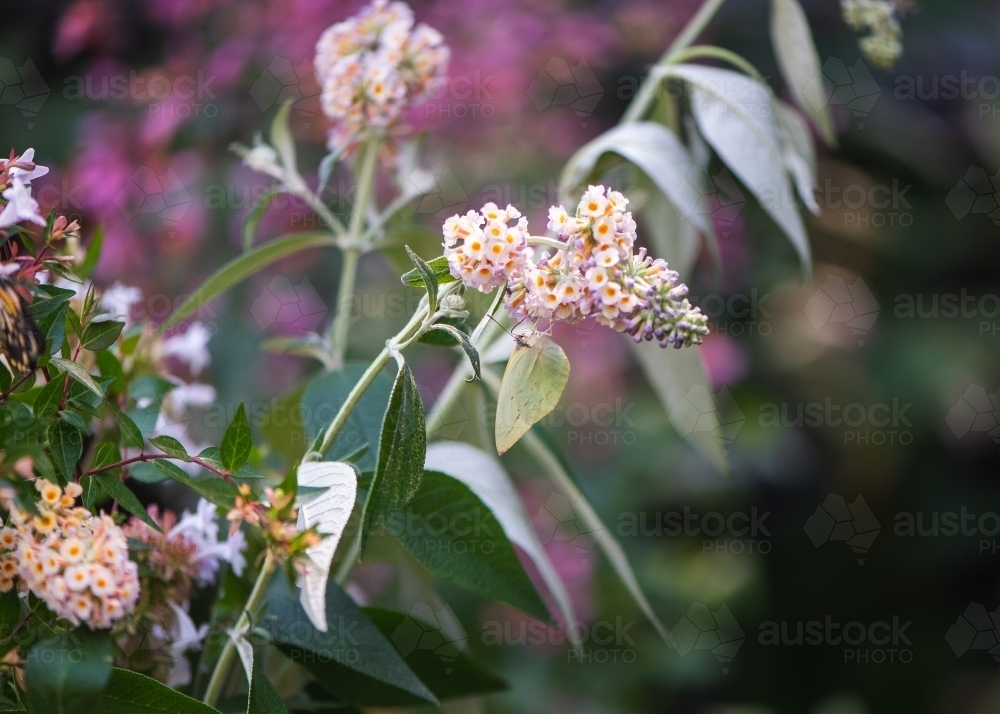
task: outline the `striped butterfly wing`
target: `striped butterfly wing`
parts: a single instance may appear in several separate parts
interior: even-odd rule
[[[0,277],[0,351],[15,372],[28,372],[34,370],[44,344],[43,336],[32,317],[28,314],[27,305],[9,280]]]

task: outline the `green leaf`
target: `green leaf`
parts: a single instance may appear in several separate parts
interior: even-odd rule
[[[256,627],[268,633],[271,639],[286,656],[312,673],[322,687],[346,704],[373,706],[387,706],[436,703],[436,698],[410,669],[391,644],[365,616],[350,597],[331,580],[328,584],[326,596],[328,631],[324,633],[315,629],[285,578],[275,577],[266,596],[266,613]]]
[[[174,458],[191,463],[191,458],[182,444],[177,439],[164,435],[149,439],[150,443],[158,448],[166,454]]]
[[[474,662],[468,654],[466,638],[449,636],[437,622],[441,619],[426,605],[418,605],[408,614],[372,607],[361,608],[363,612],[395,647],[407,664],[439,700],[485,695],[507,689],[506,683]]]
[[[33,406],[35,415],[40,418],[52,418],[57,414],[65,387],[65,379],[61,372],[53,372],[51,381],[44,385],[38,393]]]
[[[99,483],[93,475],[83,475],[80,480],[81,487],[83,488],[82,499],[84,507],[88,510],[92,511],[101,493],[101,488]]]
[[[243,245],[244,251],[248,251],[252,249],[257,229],[272,199],[282,191],[275,188],[267,191],[259,197],[245,219],[243,230]]]
[[[633,352],[667,413],[670,421],[679,434],[706,457],[722,473],[729,473],[729,466],[717,436],[720,422],[715,403],[711,396],[710,385],[700,357],[700,348],[673,349],[667,350],[650,343],[636,344],[629,339]],[[693,410],[698,406],[697,415]]]
[[[110,631],[92,631],[84,626],[55,637],[43,639],[33,646],[27,655],[25,667],[26,703],[32,714],[89,714],[96,711],[104,711],[97,706],[101,694],[111,675],[112,651]]]
[[[150,527],[158,532],[162,532],[160,528],[148,513],[134,493],[113,473],[106,472],[94,475],[103,491],[120,505],[123,509],[136,516]]]
[[[0,642],[6,641],[10,636],[13,630],[21,619],[21,602],[16,589],[12,589],[7,592],[0,595]]]
[[[220,448],[220,457],[225,470],[231,473],[248,461],[252,448],[252,435],[244,404],[241,402],[232,420],[226,430]]]
[[[82,340],[84,348],[95,352],[100,350],[107,349],[116,342],[124,327],[124,322],[108,321],[91,322],[84,330]]]
[[[461,346],[467,355],[476,377],[481,380],[481,362],[479,353],[466,334],[453,326],[437,323],[430,329],[438,331],[442,331],[452,336]]]
[[[398,540],[415,558],[441,577],[489,599],[502,600],[540,619],[549,620],[549,613],[524,570],[513,547],[492,512],[467,486],[456,479],[438,472],[425,471],[419,490],[404,508],[389,514],[384,524],[385,530]]]
[[[73,478],[77,464],[82,455],[83,448],[82,435],[79,429],[61,420],[55,420],[48,428],[47,433],[53,460],[59,472],[69,481]]]
[[[112,386],[114,392],[119,393],[123,392],[125,387],[124,373],[118,358],[108,350],[107,349],[96,352],[96,360],[102,377],[114,379]]]
[[[219,269],[188,297],[161,326],[160,332],[170,328],[189,316],[238,283],[281,259],[298,252],[312,248],[338,246],[337,240],[327,232],[305,232],[283,236],[267,242],[238,256]]]
[[[296,173],[296,155],[294,141],[289,125],[289,119],[292,103],[287,101],[279,109],[272,122],[270,134],[271,143],[277,151],[285,168],[292,173]]]
[[[78,269],[79,274],[85,278],[89,278],[95,270],[103,248],[104,232],[103,224],[99,224],[95,230],[86,250],[83,262]]]
[[[141,449],[143,446],[144,442],[141,432],[132,419],[122,412],[114,405],[109,402],[109,406],[115,421],[119,428],[124,446]]]
[[[105,393],[83,366],[76,362],[58,358],[51,358],[51,364],[66,372],[75,380],[94,393],[95,395],[103,400]]]
[[[235,499],[239,493],[238,488],[235,484],[213,474],[208,476],[196,477],[191,476],[175,464],[164,459],[157,459],[152,462],[154,466],[171,479],[188,487],[216,506],[228,509],[233,507]]]
[[[428,312],[431,316],[437,311],[437,302],[438,282],[434,272],[426,262],[421,258],[408,246],[404,246],[408,256],[419,274],[427,295],[428,301]]]
[[[247,714],[288,714],[288,710],[277,691],[258,665],[260,657],[254,656],[248,703]]]
[[[322,375],[308,385],[299,406],[291,405],[285,410],[271,412],[268,422],[273,428],[282,423],[288,423],[290,428],[294,423],[303,422],[309,439],[313,440],[326,429],[345,402],[347,396],[367,368],[367,363],[349,362],[342,370]],[[363,444],[378,444],[382,423],[394,384],[393,375],[387,370],[382,370],[364,394],[331,449],[331,454],[343,454],[356,451]],[[356,463],[361,470],[375,470],[375,453],[369,453]],[[299,435],[292,432],[287,438],[294,439]]]
[[[425,263],[431,271],[434,277],[439,285],[454,282],[458,280],[451,274],[448,261],[445,256],[441,256]],[[405,273],[401,279],[404,285],[411,287],[424,287],[425,283],[423,275],[419,268],[415,268]],[[412,252],[407,245],[406,247],[408,254]]]
[[[836,147],[837,139],[821,72],[819,58],[805,12],[798,0],[771,0],[771,39],[781,72],[797,105],[808,114],[829,147]]]
[[[97,706],[90,711],[102,714],[220,714],[217,710],[179,692],[149,677],[138,673],[112,667],[110,679],[101,696]]]
[[[369,497],[365,507],[363,525],[363,537],[365,541],[382,524],[389,514],[404,507],[420,488],[426,451],[426,432],[424,411],[420,396],[408,365],[404,363],[399,369],[383,422],[379,442],[378,461]]]
[[[448,441],[439,441],[428,446],[425,471],[438,471],[461,481],[489,508],[511,543],[521,549],[534,563],[560,611],[564,625],[577,620],[567,591],[555,568],[538,539],[522,500],[511,478],[497,458],[467,443]],[[568,634],[575,645],[580,645],[575,628],[568,628]]]
[[[557,404],[568,380],[570,365],[567,357],[561,347],[544,334],[536,334],[530,337],[534,344],[518,344],[508,361],[498,396],[495,429],[496,448],[499,454],[503,454],[511,447],[536,423],[552,411]]]

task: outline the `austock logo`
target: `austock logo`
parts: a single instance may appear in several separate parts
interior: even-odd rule
[[[433,173],[417,168],[401,181],[401,196],[409,193],[420,197],[404,205],[399,212],[402,217],[409,218],[416,214],[428,214],[440,219],[464,211],[469,202],[469,198],[450,168],[444,167]]]
[[[865,556],[882,528],[860,493],[853,503],[848,504],[841,495],[830,493],[807,521],[804,527],[805,532],[817,549],[829,541],[846,542],[858,557],[858,565],[864,565]]]
[[[844,105],[858,121],[858,128],[864,128],[866,118],[881,94],[881,90],[865,63],[859,58],[853,66],[849,67],[841,59],[829,57],[821,68],[821,73],[812,80],[812,84],[818,83],[820,91],[815,93],[813,86],[807,86],[807,96],[822,96],[826,100],[816,110],[828,104],[833,105]]]
[[[536,109],[540,112],[553,105],[568,105],[581,119],[581,127],[587,128],[587,119],[593,112],[603,95],[604,91],[596,76],[583,58],[572,68],[564,58],[552,57],[529,86],[527,92]]]
[[[992,176],[988,175],[984,169],[972,166],[968,170],[949,193],[946,199],[946,203],[956,219],[960,221],[970,214],[986,214],[992,219],[995,225],[1000,226],[1000,202],[996,196],[1000,188],[1000,172]]]
[[[580,509],[563,494],[552,493],[532,519],[531,524],[540,542],[543,546],[551,542],[565,542],[572,546],[584,564],[589,564],[592,552],[603,532],[601,529],[589,529],[584,518],[580,514]]]
[[[709,650],[722,665],[722,674],[728,674],[730,664],[747,638],[726,603],[713,613],[706,605],[695,602],[670,631],[669,640],[682,658],[694,650]]]
[[[266,111],[276,105],[291,103],[294,110],[305,118],[311,118],[320,108],[320,91],[314,78],[315,72],[312,62],[306,57],[295,67],[287,58],[275,57],[251,87],[250,93],[261,111]]]
[[[140,166],[125,185],[120,189],[115,198],[115,202],[124,218],[130,221],[139,217],[154,217],[167,226],[176,226],[183,218],[192,203],[192,199],[175,170],[171,167],[161,174],[149,166]]]
[[[49,88],[31,59],[27,59],[19,68],[9,59],[0,57],[0,105],[13,105],[27,121],[28,129],[34,128],[34,120],[50,94]]]
[[[684,397],[671,409],[670,416],[671,423],[682,437],[687,437],[694,433],[705,433],[713,435],[722,447],[724,454],[728,455],[729,447],[746,421],[746,417],[727,388],[723,387],[715,396],[704,385],[693,385]]]
[[[979,385],[970,385],[947,414],[945,420],[957,439],[961,439],[971,433],[987,433],[995,443],[1000,444],[1000,390],[992,394],[988,393],[985,388]]]
[[[454,613],[448,605],[444,604],[442,609],[436,611],[427,603],[416,603],[391,634],[391,639],[404,658],[417,651],[431,651],[445,666],[446,675],[452,673],[454,664],[468,643],[469,637]]]
[[[970,650],[978,651],[985,650],[993,657],[994,661],[1000,664],[1000,608],[992,612],[988,612],[985,606],[972,602],[949,629],[944,637],[957,657],[961,657]]]
[[[804,312],[817,332],[829,325],[842,325],[848,327],[857,338],[859,348],[864,345],[866,337],[880,314],[881,309],[873,294],[860,276],[849,285],[844,278],[836,275],[829,275],[817,291],[806,304]]]
[[[304,277],[296,286],[286,276],[275,275],[250,307],[250,311],[261,330],[276,328],[302,335],[315,331],[327,313],[326,306],[312,285],[308,277]]]

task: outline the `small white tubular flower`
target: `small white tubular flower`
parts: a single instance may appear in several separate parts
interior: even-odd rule
[[[194,512],[184,512],[176,524],[167,534],[167,542],[185,541],[186,546],[190,543],[189,560],[194,578],[203,585],[213,581],[218,570],[220,562],[229,562],[237,576],[241,574],[246,562],[243,553],[246,543],[242,532],[238,531],[223,542],[218,541],[219,526],[216,514],[216,507],[205,499],[200,499]]]
[[[10,177],[15,178],[28,185],[32,180],[48,174],[50,168],[34,164],[34,148],[29,148],[22,154],[11,161],[0,161],[0,169],[6,168]]]
[[[45,220],[39,213],[39,206],[36,200],[32,197],[30,186],[22,181],[20,177],[15,176],[7,189],[3,191],[3,197],[8,202],[0,212],[0,228],[6,228],[25,221],[32,222],[42,226],[46,224]]]
[[[332,122],[329,140],[331,149],[352,149],[368,130],[373,130],[386,138],[400,133],[402,116],[406,109],[428,97],[436,82],[443,78],[450,53],[440,33],[424,24],[413,28],[413,13],[405,3],[375,0],[353,17],[330,27],[322,34],[316,46],[315,68],[322,89],[321,102],[323,110]]]
[[[130,318],[132,309],[135,305],[142,301],[143,297],[142,291],[138,288],[124,285],[117,281],[101,295],[101,307],[109,318],[120,320],[124,320],[127,324],[131,322]]]
[[[512,206],[501,209],[493,203],[487,203],[480,212],[470,211],[464,216],[455,215],[445,221],[443,228],[445,256],[448,260],[451,274],[468,286],[485,293],[490,292],[523,270],[529,250],[527,244],[528,235],[527,220]]]
[[[184,332],[167,338],[163,343],[164,355],[173,356],[187,364],[193,374],[198,375],[211,363],[211,357],[207,345],[211,338],[211,334],[204,324],[197,322],[190,324]]]

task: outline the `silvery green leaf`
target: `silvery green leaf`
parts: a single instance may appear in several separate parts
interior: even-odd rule
[[[772,96],[769,88],[740,73],[701,65],[683,64],[661,68],[656,71],[664,78],[673,77],[685,81],[689,86],[691,107],[701,133],[728,167],[755,195],[763,207],[787,236],[798,254],[806,273],[811,269],[811,251],[806,231],[797,207],[789,198],[792,194],[775,124]]]
[[[534,562],[554,599],[566,624],[576,621],[568,595],[551,562],[545,553],[530,526],[530,521],[512,481],[499,462],[487,453],[471,445],[460,442],[436,442],[428,446],[425,466],[425,470],[441,472],[462,482],[491,510],[510,542],[521,548]]]
[[[816,81],[820,76],[820,64],[818,55],[806,16],[798,0],[772,0],[771,27],[771,36],[779,66],[797,105],[806,112],[819,130],[827,145],[836,147],[837,141],[833,121],[821,81]]]
[[[786,168],[794,181],[798,195],[812,213],[817,214],[821,211],[814,195],[814,188],[816,184],[816,156],[810,133],[806,122],[796,110],[779,99],[774,98],[775,120],[782,153]]]
[[[691,413],[684,408],[688,394],[695,390],[700,393],[709,388],[709,382],[701,361],[698,347],[677,350],[660,348],[654,343],[636,344],[630,341],[635,355],[658,396],[674,429],[714,464],[723,473],[728,473],[729,467],[721,445],[716,436],[720,422],[715,404],[705,405],[705,409],[697,415],[697,421],[692,424]]]
[[[298,487],[323,488],[324,492],[300,506],[298,518],[298,529],[304,529],[315,526],[320,534],[325,536],[318,544],[310,547],[306,551],[308,558],[306,571],[298,579],[302,607],[318,630],[327,632],[326,591],[332,559],[354,506],[357,494],[357,476],[350,464],[335,462],[308,462],[300,465],[297,474]]]
[[[670,200],[681,215],[692,222],[701,232],[707,232],[706,217],[699,209],[699,200],[703,192],[700,177],[688,150],[671,131],[662,125],[652,122],[634,122],[620,125],[599,136],[577,151],[564,168],[560,181],[560,195],[565,198],[586,181],[602,155],[609,152],[618,154],[642,170]]]
[[[272,123],[270,136],[272,144],[280,156],[282,164],[291,176],[297,176],[296,159],[294,140],[289,125],[289,117],[292,106],[290,102],[280,107]]]

